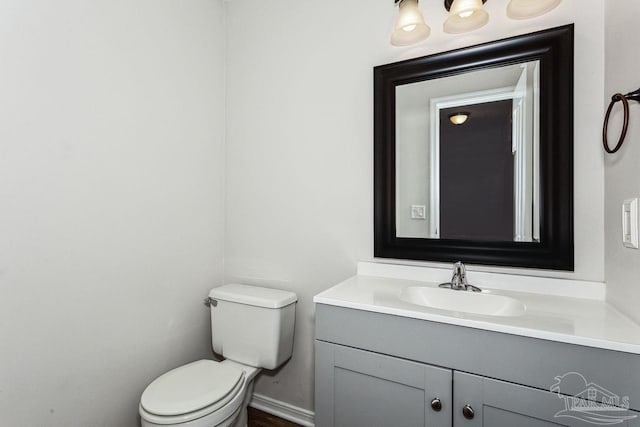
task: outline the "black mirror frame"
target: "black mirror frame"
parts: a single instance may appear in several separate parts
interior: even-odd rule
[[[375,67],[374,72],[374,257],[445,262],[461,261],[473,264],[574,271],[573,214],[573,120],[574,28],[572,24],[538,32],[433,55]],[[396,237],[395,174],[395,98],[396,86],[426,80],[540,59],[540,242],[504,242],[411,238]]]

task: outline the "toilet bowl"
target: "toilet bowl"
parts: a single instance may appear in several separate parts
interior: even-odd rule
[[[211,427],[246,426],[246,408],[251,398],[255,377],[261,369],[243,365],[227,360],[220,362],[209,360],[201,360],[180,367],[166,373],[151,383],[143,393],[139,407],[143,427],[160,426]]]
[[[292,354],[296,295],[290,292],[236,284],[213,289],[208,298],[211,307],[212,341],[214,351],[230,358],[220,362],[209,360],[201,360],[178,367],[160,376],[147,387],[142,394],[139,405],[142,427],[170,426],[183,427],[245,427],[247,420],[247,407],[252,397],[255,378],[262,368],[275,369],[288,360]]]

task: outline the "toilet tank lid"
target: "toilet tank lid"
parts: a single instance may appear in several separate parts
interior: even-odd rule
[[[220,300],[274,309],[280,308],[291,304],[297,301],[297,295],[292,292],[261,287],[237,284],[228,284],[226,285],[212,289],[209,294],[209,298]]]

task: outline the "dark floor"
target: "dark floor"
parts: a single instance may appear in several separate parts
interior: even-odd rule
[[[299,425],[289,421],[285,420],[264,412],[248,406],[248,422],[247,427],[300,427]]]

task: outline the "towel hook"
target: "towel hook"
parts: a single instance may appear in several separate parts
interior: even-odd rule
[[[603,128],[603,145],[606,152],[612,154],[617,152],[623,144],[628,129],[629,119],[629,99],[640,103],[640,89],[625,95],[618,93],[613,95],[605,116],[605,120]],[[609,120],[611,112],[614,106],[619,101],[621,101],[624,109],[624,119],[622,131],[617,143],[613,149],[610,148],[607,138]]]

